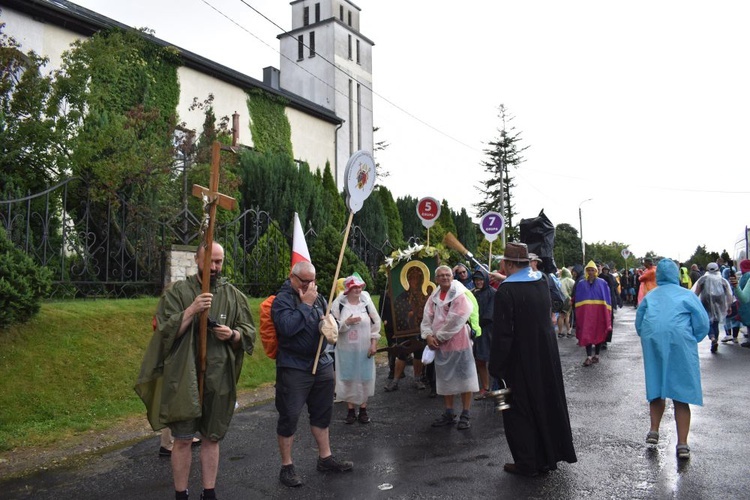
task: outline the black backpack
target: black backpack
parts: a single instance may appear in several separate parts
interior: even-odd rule
[[[551,304],[551,308],[552,312],[557,313],[562,311],[565,300],[561,290],[557,285],[555,281],[546,274],[544,274],[545,279],[547,282],[550,294]]]

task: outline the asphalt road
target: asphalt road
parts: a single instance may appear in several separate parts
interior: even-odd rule
[[[736,345],[721,345],[717,354],[710,354],[707,340],[700,345],[705,407],[694,407],[690,442],[693,457],[687,463],[678,463],[675,456],[676,433],[670,404],[665,412],[659,445],[653,449],[644,444],[649,425],[640,344],[633,325],[633,308],[617,311],[613,342],[598,365],[583,368],[584,351],[571,339],[560,339],[559,343],[578,464],[562,463],[557,471],[531,479],[503,473],[501,465],[512,460],[506,444],[502,420],[489,401],[474,402],[471,429],[432,428],[429,423],[440,414],[443,403],[412,387],[410,377],[402,381],[399,392],[383,393],[387,368],[380,367],[376,394],[370,401],[371,424],[344,425],[345,405],[336,403],[330,437],[335,455],[355,462],[354,471],[342,474],[320,474],[314,469],[317,453],[307,425],[301,426],[293,453],[296,466],[305,483],[301,488],[289,489],[278,483],[279,458],[275,434],[276,413],[272,400],[237,412],[222,447],[217,493],[221,500],[278,498],[305,499],[457,499],[461,498],[614,499],[634,498],[721,499],[750,498],[747,459],[750,424],[746,383],[750,350]],[[72,468],[49,469],[25,478],[0,481],[0,498],[28,499],[172,499],[173,495],[169,460],[157,458],[158,436],[90,459]],[[190,482],[193,499],[200,496],[197,450]]]

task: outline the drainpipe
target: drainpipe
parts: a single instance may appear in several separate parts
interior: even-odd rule
[[[237,147],[239,140],[239,134],[240,116],[236,111],[232,116],[233,120],[232,137],[232,147]]]
[[[338,131],[343,125],[345,121],[343,121],[335,128],[334,139],[335,150],[334,157],[334,178],[337,185],[337,189],[339,189],[338,182]]]

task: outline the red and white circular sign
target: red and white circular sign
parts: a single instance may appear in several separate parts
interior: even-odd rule
[[[429,197],[425,197],[420,199],[417,205],[416,209],[418,217],[421,219],[424,227],[428,228],[432,227],[440,215],[441,211],[440,203],[436,199]]]

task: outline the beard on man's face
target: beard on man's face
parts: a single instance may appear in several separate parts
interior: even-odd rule
[[[215,285],[218,280],[221,276],[221,272],[212,270],[210,272],[210,277],[209,282],[211,285]],[[198,266],[198,274],[202,279],[203,274],[202,270]]]

